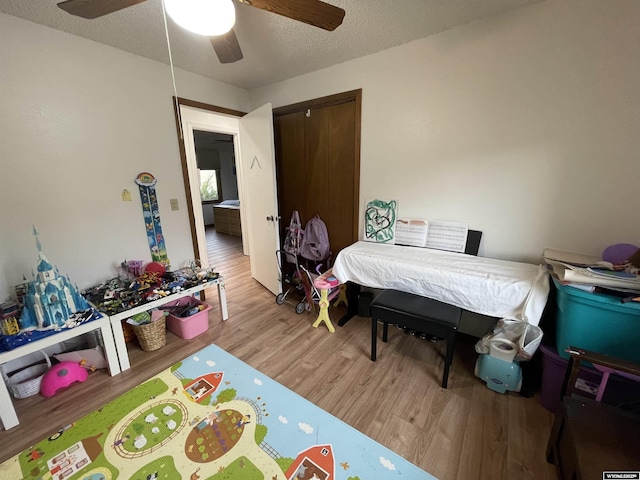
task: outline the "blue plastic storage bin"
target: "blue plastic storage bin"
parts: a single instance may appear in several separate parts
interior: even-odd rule
[[[570,286],[563,285],[554,278],[554,283],[557,290],[556,342],[558,354],[567,360],[570,355],[564,351],[570,346],[578,347],[628,360],[640,364],[640,304],[634,302],[622,303],[621,298],[611,295],[587,292]]]

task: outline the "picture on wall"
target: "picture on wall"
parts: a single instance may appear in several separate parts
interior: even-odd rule
[[[388,201],[377,199],[365,202],[364,229],[364,240],[373,242],[395,244],[395,231],[397,215],[397,202],[393,200]]]

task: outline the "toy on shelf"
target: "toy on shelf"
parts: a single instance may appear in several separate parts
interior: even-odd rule
[[[167,269],[165,265],[163,263],[159,262],[149,262],[144,268],[144,272],[149,273],[154,273],[160,276],[164,275],[166,273]]]
[[[100,311],[110,316],[138,306],[188,289],[200,284],[206,283],[219,278],[219,274],[210,268],[202,268],[197,261],[193,261],[175,271],[166,271],[162,273],[153,270],[158,268],[157,264],[148,268],[150,264],[141,269],[141,274],[133,278],[125,278],[117,277],[96,286],[87,289],[82,292],[86,299]]]
[[[24,307],[20,319],[21,330],[37,330],[54,329],[63,327],[72,314],[89,309],[90,307],[86,299],[81,296],[68,278],[61,275],[56,267],[52,265],[42,251],[37,230],[33,226],[33,234],[36,240],[36,246],[38,251],[37,276],[32,273],[32,281],[24,283]]]
[[[61,275],[56,267],[52,265],[42,251],[37,231],[34,226],[33,232],[38,253],[37,274],[32,272],[32,282],[23,277],[24,283],[17,285],[15,289],[17,301],[0,304],[0,352],[9,351],[26,344],[57,333],[65,329],[73,328],[79,325],[103,317],[100,313],[96,312],[86,300],[71,283],[69,278]]]
[[[19,331],[19,323],[16,317],[7,317],[9,318],[4,318],[0,321],[1,327],[1,331],[2,335],[16,335]]]
[[[144,270],[143,268],[144,262],[140,260],[128,260],[130,261],[125,260],[120,265],[126,277],[133,279],[138,276],[142,274]]]

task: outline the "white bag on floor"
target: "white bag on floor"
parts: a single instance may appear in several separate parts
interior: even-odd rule
[[[543,333],[540,327],[522,321],[510,319],[501,319],[496,324],[492,332],[486,335],[476,343],[475,348],[476,352],[483,354],[488,354],[491,340],[497,338],[507,339],[517,345],[518,349],[515,359],[517,361],[529,361],[537,350],[543,337]]]

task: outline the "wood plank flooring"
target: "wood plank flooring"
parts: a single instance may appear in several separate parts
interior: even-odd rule
[[[132,368],[112,378],[103,370],[92,373],[87,381],[47,399],[37,396],[14,401],[21,423],[18,427],[0,433],[0,463],[135,386],[212,342],[389,448],[441,480],[528,479],[556,479],[554,467],[546,462],[544,453],[553,416],[541,406],[538,395],[527,398],[511,392],[503,396],[490,390],[473,373],[476,356],[474,349],[475,338],[459,335],[447,390],[440,387],[444,348],[443,342],[430,343],[390,327],[388,344],[378,343],[378,361],[370,362],[370,319],[356,317],[332,334],[324,327],[311,328],[315,316],[310,313],[296,314],[292,304],[277,305],[272,294],[250,277],[249,259],[242,254],[241,238],[208,232],[210,264],[224,275],[230,319],[222,323],[215,288],[207,292],[207,301],[213,305],[210,315],[210,329],[205,333],[187,342],[167,332],[167,346],[154,352],[143,352],[135,341],[128,345]],[[340,307],[329,312],[336,324],[344,309]]]

